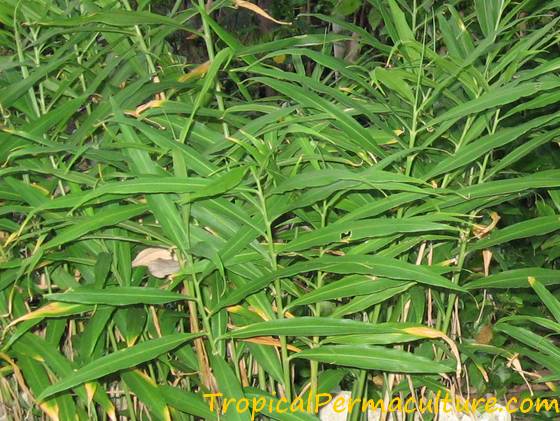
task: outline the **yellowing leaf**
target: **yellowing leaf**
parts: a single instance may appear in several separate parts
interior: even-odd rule
[[[180,82],[185,82],[195,77],[201,76],[207,72],[210,66],[211,61],[206,61],[193,69],[188,73],[179,77],[178,80]]]
[[[266,336],[259,337],[255,337],[251,338],[241,339],[242,341],[249,342],[262,345],[273,346],[279,348],[281,347],[281,343],[279,339],[274,338]],[[286,348],[294,352],[300,352],[301,349],[293,345],[288,344]]]
[[[418,327],[403,328],[403,331],[409,334],[422,337],[433,339],[441,339],[445,341],[449,346],[453,354],[457,361],[456,371],[459,376],[461,372],[461,364],[460,355],[457,347],[454,341],[442,332],[438,330],[423,326]]]
[[[281,64],[285,62],[286,58],[286,56],[285,54],[281,54],[273,57],[273,61],[277,64]]]
[[[154,380],[143,372],[141,370],[135,369],[134,372],[139,376],[147,383],[156,390],[158,386]],[[164,421],[170,421],[172,420],[169,409],[167,405],[162,406],[164,407],[159,407],[159,404],[158,406],[158,411],[161,417]]]
[[[31,186],[36,189],[40,191],[40,192],[46,196],[50,195],[49,194],[49,191],[44,187],[36,183],[31,183]]]
[[[97,384],[93,383],[85,383],[84,386],[86,391],[86,395],[88,404],[92,402],[95,394],[97,390]],[[107,416],[111,421],[115,421],[117,420],[115,408],[113,404],[108,400],[103,406],[103,410],[104,409]]]
[[[80,304],[60,302],[54,302],[46,305],[36,310],[26,314],[12,321],[8,326],[9,327],[26,320],[38,319],[40,318],[58,316],[66,314],[70,314],[77,311],[86,311],[91,308]]]
[[[251,306],[250,305],[247,309],[247,310],[256,314],[264,320],[270,320],[270,319],[266,313],[259,309],[255,307]],[[243,311],[245,309],[241,306],[238,305],[234,306],[227,307],[227,311],[233,313],[239,313]]]
[[[409,334],[422,337],[434,339],[439,338],[446,335],[442,332],[428,327],[422,326],[417,327],[404,328],[403,331]]]
[[[476,367],[479,371],[481,374],[483,378],[486,382],[489,382],[489,377],[487,372],[480,364],[476,363],[474,363]]]
[[[39,406],[44,413],[51,419],[55,421],[59,421],[59,409],[57,404],[53,402],[46,402],[44,403],[39,404]]]
[[[96,390],[97,389],[95,384],[93,383],[86,383],[84,386],[86,391],[88,404],[89,403],[91,403],[95,394]]]

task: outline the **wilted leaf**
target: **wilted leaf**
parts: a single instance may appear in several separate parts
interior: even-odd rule
[[[176,272],[180,269],[180,265],[177,260],[176,256],[170,250],[159,248],[146,248],[140,252],[132,262],[132,267],[147,266],[150,273],[154,276],[159,278],[163,278]]]

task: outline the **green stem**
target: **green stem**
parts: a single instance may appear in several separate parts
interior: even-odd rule
[[[124,381],[122,381],[121,384],[123,388],[124,394],[125,392],[125,397],[129,411],[131,421],[136,421],[135,413],[133,404],[128,387]],[[108,330],[109,341],[110,341],[114,351],[116,352],[118,349],[117,342],[113,330],[113,325]]]
[[[208,24],[207,17],[206,6],[203,0],[199,0],[199,10],[201,15],[203,27],[204,36],[208,57],[210,61],[214,61],[215,53],[211,29]],[[223,99],[220,94],[222,90],[219,80],[216,80],[215,90],[216,94],[215,96],[219,111],[225,112],[225,107]],[[224,135],[226,138],[230,135],[228,126],[225,120],[222,125]]]
[[[144,40],[144,37],[138,25],[134,25],[134,29],[136,33],[136,39],[141,49],[145,56],[149,71],[152,75],[156,75],[156,68],[153,62],[151,57],[150,52]],[[122,0],[125,7],[128,11],[132,10],[128,0]]]
[[[315,402],[315,397],[317,393],[318,389],[318,367],[319,363],[316,361],[310,361],[310,395],[309,402]],[[316,290],[322,287],[324,283],[324,273],[319,271],[317,274]],[[324,228],[326,226],[326,222],[327,214],[328,210],[325,204],[321,213],[321,228]],[[315,317],[321,317],[321,303],[319,302],[315,304]],[[313,342],[313,346],[315,347],[319,346],[319,337],[314,336],[312,340]],[[319,252],[319,256],[322,257],[324,253],[323,247],[321,247]],[[313,412],[313,408],[307,408],[312,412]]]
[[[460,240],[460,248],[458,256],[457,265],[458,270],[457,271],[452,278],[453,283],[459,284],[462,269],[467,252],[466,251],[468,240],[468,228],[462,232]],[[457,295],[453,293],[449,295],[449,299],[444,318],[441,330],[446,333],[449,328]],[[486,154],[483,162],[481,168],[477,183],[479,184],[484,181],[484,176],[490,155],[491,154]],[[498,109],[494,117],[494,121],[490,133],[492,134],[496,132],[499,120],[500,109]],[[470,213],[470,220],[472,221],[476,215],[476,210]],[[461,143],[466,133],[464,129]],[[472,184],[472,180],[469,180],[469,185]]]
[[[357,378],[353,386],[352,395],[352,399],[358,399],[363,397],[366,389],[367,382],[367,378],[368,370],[360,370]],[[373,324],[378,321],[382,306],[378,304],[374,306],[374,310],[370,313],[369,322]],[[361,413],[358,409],[351,412],[347,417],[348,421],[358,421]]]
[[[459,283],[460,275],[464,262],[466,254],[467,238],[467,232],[463,231],[461,235],[460,244],[460,250],[458,255],[457,266],[457,272],[453,275],[452,280],[453,283],[457,284]],[[441,329],[443,332],[447,332],[451,320],[457,294],[453,293],[449,294],[449,299],[446,311]]]
[[[21,38],[18,29],[20,26],[18,21],[17,23],[17,16],[18,8],[20,3],[18,2],[15,9],[13,22],[14,28],[14,39],[15,39],[18,58],[20,65],[21,72],[23,79],[27,79],[29,76],[29,72],[26,65],[24,64],[25,60]],[[34,111],[37,117],[41,117],[41,114],[35,94],[33,87],[28,88],[28,92],[32,105]]]
[[[274,246],[274,239],[272,231],[271,222],[268,215],[265,199],[260,181],[257,174],[253,174],[257,185],[257,191],[260,202],[262,214],[266,229],[266,239],[268,246],[269,257],[272,271],[276,272],[278,268],[277,261],[277,255]],[[280,336],[281,352],[281,358],[283,370],[285,393],[287,399],[291,400],[291,385],[290,366],[288,357],[286,336]],[[282,294],[281,281],[277,277],[274,281],[275,297],[277,316],[280,319],[284,318],[284,311],[282,299]]]

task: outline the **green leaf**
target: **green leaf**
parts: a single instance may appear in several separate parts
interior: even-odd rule
[[[354,182],[353,186],[360,184],[364,187],[377,187],[382,188],[392,182],[396,183],[411,184],[410,188],[413,189],[415,184],[426,184],[424,181],[397,173],[393,173],[374,168],[366,170],[355,171],[344,169],[328,169],[316,171],[307,171],[288,178],[273,190],[273,194],[279,195],[290,191],[325,186],[342,181]],[[416,188],[416,192],[422,193],[422,190]]]
[[[216,76],[222,65],[231,58],[231,51],[228,47],[218,52],[211,63],[205,77],[203,85],[198,94],[194,102],[192,111],[187,121],[183,127],[179,136],[179,142],[184,143],[194,120],[196,114],[202,105],[203,99],[215,82]]]
[[[205,420],[217,420],[216,409],[212,412],[205,401],[200,398],[200,394],[186,391],[179,388],[165,385],[159,386],[159,391],[168,404],[180,411],[200,417]]]
[[[97,359],[85,365],[74,372],[69,376],[63,378],[57,383],[48,387],[38,396],[37,400],[42,401],[55,394],[61,392],[78,385],[100,378],[127,368],[133,367],[156,358],[160,355],[170,351],[187,341],[194,339],[201,336],[201,334],[173,334],[159,338],[146,341],[131,347],[120,350]]]
[[[403,77],[399,73],[399,71],[392,70],[388,70],[381,67],[377,67],[374,72],[375,78],[389,89],[394,91],[398,93],[411,104],[415,104],[415,98],[411,88]]]
[[[39,67],[26,78],[21,79],[15,83],[9,84],[1,89],[0,90],[0,96],[2,99],[2,103],[3,107],[7,107],[11,105],[19,98],[23,95],[36,83],[50,73],[60,68],[66,62],[72,58],[73,53],[66,55],[53,58]]]
[[[455,230],[455,228],[445,224],[429,221],[434,218],[418,217],[403,219],[384,219],[362,220],[354,222],[337,222],[322,228],[303,234],[279,249],[282,253],[304,250],[314,246],[324,246],[331,243],[340,242],[345,244],[366,238],[385,237],[398,233],[408,233],[428,231],[442,231]]]
[[[269,78],[263,77],[256,77],[255,80],[269,86],[274,89],[299,102],[302,106],[327,113],[347,135],[351,141],[361,146],[366,148],[380,157],[385,157],[385,153],[370,137],[367,131],[353,118],[342,108],[335,105],[324,99],[318,95],[304,88]]]
[[[551,130],[550,132],[536,135],[529,140],[523,143],[512,150],[504,157],[498,161],[496,161],[494,165],[487,174],[486,178],[489,179],[496,174],[516,163],[536,149],[543,145],[552,141],[556,136],[555,130]]]
[[[504,322],[496,323],[493,328],[498,331],[502,332],[537,350],[553,357],[556,359],[560,358],[560,348],[558,348],[554,342],[547,338],[539,335],[531,330],[522,327],[516,326]]]
[[[276,319],[268,321],[246,325],[229,332],[224,336],[228,338],[248,338],[258,336],[327,336],[361,334],[376,334],[402,332],[397,325],[373,324],[347,319],[337,319],[325,317],[306,317],[302,317],[283,319]]]
[[[560,229],[560,216],[544,216],[523,221],[501,229],[492,231],[489,236],[476,242],[471,248],[471,250],[478,250],[487,248],[507,242],[523,238],[532,237],[548,234],[557,230]]]
[[[478,20],[484,36],[488,37],[494,34],[497,30],[503,5],[503,0],[497,0],[490,2],[482,0],[475,0],[474,5],[475,3],[476,16]]]
[[[47,249],[53,248],[78,239],[82,236],[96,230],[109,226],[114,226],[123,221],[128,220],[144,213],[147,208],[145,205],[127,205],[125,206],[107,206],[95,214],[95,216],[77,218],[71,221],[71,226],[63,229],[53,239],[46,243],[43,247]]]
[[[281,421],[318,421],[319,419],[315,416],[309,413],[301,412],[297,406],[297,401],[293,412],[290,408],[284,413],[283,410],[290,407],[291,402],[286,403],[271,395],[259,389],[251,387],[248,387],[243,389],[245,396],[250,400],[251,406],[251,415],[256,417],[260,413],[269,418]],[[303,408],[307,409],[307,400],[303,399]],[[269,411],[271,407],[273,410]]]
[[[78,17],[67,17],[63,19],[50,19],[38,20],[37,24],[45,26],[74,26],[79,27],[91,23],[102,23],[113,26],[130,26],[147,24],[154,25],[166,25],[174,27],[178,29],[185,29],[181,23],[169,17],[144,11],[129,11],[113,9],[109,11],[99,11]]]
[[[152,379],[140,371],[138,370],[130,370],[122,373],[121,376],[128,387],[149,410],[151,415],[157,420],[166,421],[170,419],[169,409],[164,398],[161,394],[159,388]]]
[[[447,279],[435,273],[425,266],[415,265],[396,259],[378,256],[360,255],[332,256],[328,255],[305,262],[296,263],[287,268],[265,276],[242,287],[234,290],[213,308],[214,312],[224,307],[236,304],[244,298],[264,288],[276,278],[290,277],[302,272],[321,271],[340,274],[364,274],[411,281],[461,292],[465,290]]]
[[[185,300],[192,300],[193,298],[188,296],[156,288],[144,287],[109,287],[102,289],[91,289],[85,287],[67,291],[63,293],[58,293],[46,294],[44,298],[55,301],[67,302],[85,304],[104,304],[112,306],[121,306],[139,304],[149,304],[156,305]]]
[[[507,128],[483,137],[459,149],[456,154],[439,162],[436,166],[425,175],[425,179],[432,179],[444,173],[448,173],[456,169],[469,164],[494,149],[507,145],[534,128],[540,128],[545,127],[559,118],[560,114],[552,114],[532,120],[522,125]]]
[[[523,268],[506,271],[491,275],[485,278],[478,279],[465,284],[465,288],[469,290],[481,288],[529,288],[528,278],[533,277],[537,279],[544,285],[555,285],[560,283],[560,271],[544,268],[533,267],[531,268]]]
[[[384,289],[376,293],[355,297],[345,305],[339,306],[332,312],[331,317],[342,317],[346,315],[360,312],[372,306],[383,302],[406,291],[414,285],[414,283],[404,283],[400,286]]]
[[[300,352],[293,355],[289,358],[301,358],[336,365],[354,367],[369,370],[378,370],[386,372],[409,373],[443,373],[455,371],[454,364],[448,364],[431,360],[425,357],[396,349],[382,347],[363,345],[326,345]]]
[[[236,399],[237,402],[245,397],[243,390],[232,369],[225,360],[218,356],[215,355],[210,358],[210,362],[219,388],[219,392],[229,399]],[[225,413],[224,418],[228,421],[247,421],[251,419],[249,413],[245,412],[241,413],[232,408]]]
[[[558,323],[560,321],[560,301],[550,292],[535,278],[529,277],[528,282],[533,289],[554,317]]]
[[[391,16],[391,22],[397,32],[390,30],[389,32],[395,44],[401,43],[405,45],[403,49],[409,60],[413,65],[418,65],[421,57],[419,53],[415,49],[408,47],[408,44],[413,42],[415,40],[414,33],[408,24],[406,16],[400,8],[398,4],[395,0],[388,0]],[[384,15],[386,25],[389,21],[388,16]]]
[[[524,97],[530,96],[541,90],[555,89],[558,85],[558,82],[551,82],[547,83],[539,82],[529,82],[513,86],[506,86],[494,89],[473,100],[460,104],[456,106],[430,121],[426,126],[434,126],[442,122],[453,121],[469,115],[475,113],[514,102]]]
[[[335,15],[346,16],[355,13],[359,9],[363,2],[359,0],[339,0],[334,7],[333,11]]]
[[[288,309],[301,305],[305,305],[317,302],[331,300],[340,298],[351,297],[374,294],[382,292],[393,288],[407,286],[412,286],[414,283],[400,281],[388,279],[378,279],[361,275],[351,275],[340,280],[332,282],[319,288],[317,288],[290,302],[285,308]]]

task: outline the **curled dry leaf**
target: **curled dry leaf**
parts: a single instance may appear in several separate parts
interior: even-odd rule
[[[475,224],[472,229],[474,235],[479,239],[485,236],[496,227],[497,223],[499,222],[501,218],[497,212],[491,212],[490,215],[492,222],[488,225],[486,226]]]
[[[125,114],[132,116],[139,119],[141,113],[149,109],[161,107],[165,102],[165,92],[155,93],[155,99],[151,100],[146,103],[140,105],[133,111],[125,111]],[[160,80],[158,76],[154,76],[153,81],[155,83],[160,83]]]
[[[291,23],[277,20],[271,16],[261,8],[258,6],[254,4],[244,0],[235,0],[235,6],[245,8],[261,16],[278,24],[283,25],[291,25]]]
[[[138,254],[132,263],[132,267],[146,266],[152,275],[158,278],[163,278],[169,275],[177,272],[180,268],[180,266],[174,254],[169,250],[161,248],[147,248],[138,253]]]
[[[522,367],[519,359],[519,355],[520,354],[516,353],[515,354],[511,356],[508,360],[507,367],[511,368],[515,371],[522,377],[530,392],[531,396],[533,396],[533,391],[530,384],[527,379],[526,374],[530,374],[526,372],[525,372]]]
[[[489,382],[489,378],[488,373],[482,365],[478,363],[474,363],[475,367],[478,369],[482,376],[485,382],[487,383]]]
[[[140,114],[149,109],[161,107],[165,101],[166,100],[160,99],[156,99],[154,100],[150,100],[149,102],[142,104],[139,106],[133,111],[126,111],[125,114],[138,118],[140,117]]]

